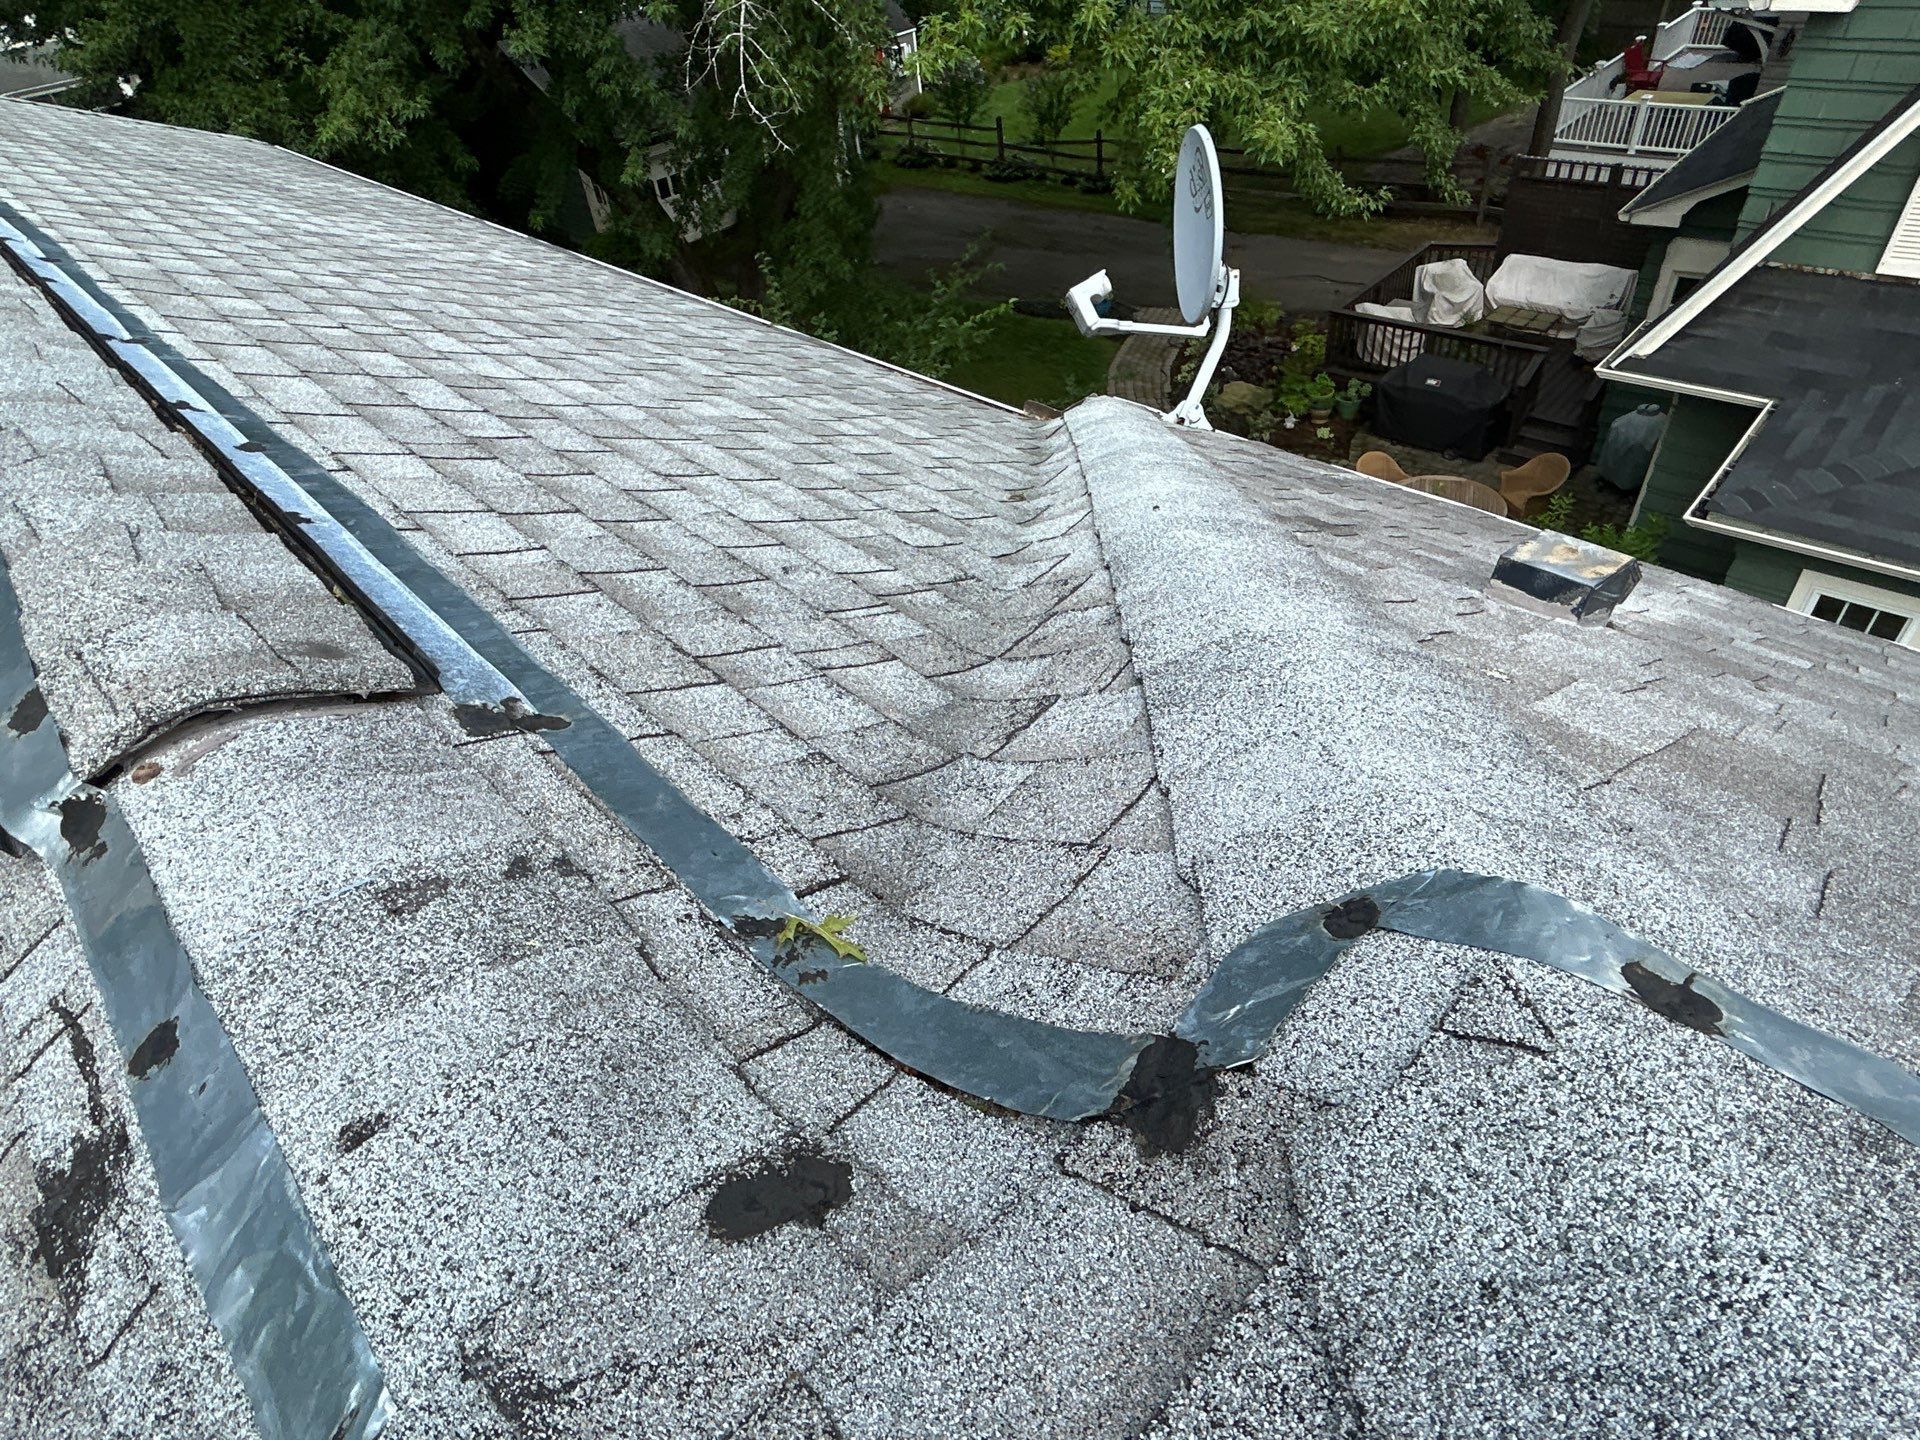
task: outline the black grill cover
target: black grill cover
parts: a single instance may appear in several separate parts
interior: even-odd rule
[[[1479,459],[1489,450],[1496,421],[1508,398],[1508,387],[1483,367],[1465,361],[1423,354],[1386,372],[1375,385],[1375,429],[1380,435],[1431,451],[1452,453]]]

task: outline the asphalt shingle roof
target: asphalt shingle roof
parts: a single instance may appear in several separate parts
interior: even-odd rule
[[[1621,216],[1626,218],[1752,174],[1757,167],[1781,99],[1785,92],[1784,87],[1748,101],[1719,129],[1691,149],[1622,207]]]
[[[1621,367],[1649,378],[1690,382],[1775,400],[1775,406],[1706,504],[1706,513],[1786,537],[1826,544],[1867,559],[1920,568],[1920,401],[1912,392],[1912,377],[1920,363],[1920,285],[1764,264],[1744,277],[1654,354]]]
[[[473,738],[433,696],[241,712],[155,741],[156,778],[112,782],[200,979],[242,1058],[395,1395],[394,1435],[762,1435],[1891,1434],[1920,1427],[1915,1146],[1699,1035],[1554,972],[1401,936],[1372,936],[1311,993],[1260,1065],[1223,1076],[1213,1118],[1187,1153],[1147,1159],[1121,1129],[1015,1118],[934,1088],[860,1045],[752,963],[532,734]],[[1182,436],[1114,400],[1045,424],[261,145],[78,114],[0,105],[0,197],[63,245],[102,287],[369,502],[821,912],[851,913],[874,961],[957,996],[1071,1026],[1164,1028],[1222,953],[1267,918],[1407,869],[1455,864],[1545,882],[1777,1008],[1915,1066],[1915,655],[1656,570],[1603,631],[1552,620],[1485,593],[1513,523],[1221,436]],[[71,927],[33,860],[0,860],[0,1235],[0,1373],[46,1434],[245,1435],[247,1407],[144,1187],[143,1146]],[[853,1167],[847,1205],[734,1246],[709,1236],[702,1211],[717,1182],[802,1144]],[[117,1122],[131,1137],[60,1281],[45,1262],[49,1188]],[[193,663],[201,694],[230,693],[236,663],[217,651]],[[219,550],[202,559],[217,595],[240,562]]]

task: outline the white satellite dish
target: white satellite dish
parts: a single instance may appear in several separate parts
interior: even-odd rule
[[[1186,398],[1164,417],[1171,424],[1210,430],[1201,402],[1222,357],[1229,330],[1231,314],[1239,300],[1239,273],[1224,264],[1224,200],[1217,151],[1205,125],[1194,125],[1185,133],[1176,167],[1173,222],[1176,293],[1184,325],[1176,326],[1114,320],[1100,314],[1098,308],[1111,298],[1113,286],[1104,269],[1068,291],[1067,305],[1081,333],[1091,336],[1152,335],[1183,338],[1213,337]]]
[[[1181,314],[1188,325],[1199,324],[1218,301],[1222,287],[1222,261],[1224,245],[1223,194],[1217,153],[1205,125],[1191,126],[1184,138],[1176,168],[1173,221],[1176,286]]]

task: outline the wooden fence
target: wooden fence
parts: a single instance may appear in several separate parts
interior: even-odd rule
[[[1097,130],[1091,139],[1062,139],[1046,144],[1009,140],[1002,118],[989,125],[972,125],[944,119],[884,116],[880,125],[881,134],[974,167],[1017,161],[1039,173],[1063,179],[1107,179],[1123,147]],[[1350,183],[1365,188],[1389,187],[1394,193],[1386,209],[1389,214],[1420,214],[1481,221],[1498,218],[1503,175],[1492,154],[1481,147],[1455,174],[1471,198],[1464,206],[1437,194],[1426,178],[1423,162],[1405,159],[1335,160],[1335,165]],[[1287,172],[1251,159],[1243,148],[1220,147],[1221,170],[1230,197],[1236,189],[1275,200],[1298,199]]]

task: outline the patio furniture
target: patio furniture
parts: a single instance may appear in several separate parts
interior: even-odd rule
[[[1501,494],[1490,486],[1466,477],[1446,475],[1409,476],[1404,482],[1408,488],[1469,505],[1489,513],[1505,516],[1508,512],[1508,507]]]
[[[1653,64],[1649,57],[1645,36],[1638,36],[1622,52],[1622,71],[1619,77],[1628,92],[1657,89],[1664,74],[1664,66]]]
[[[1571,473],[1571,464],[1566,456],[1555,452],[1543,452],[1517,467],[1501,471],[1499,495],[1514,518],[1523,518],[1528,504],[1535,500],[1555,493],[1565,484]]]
[[[1354,464],[1354,469],[1360,473],[1374,478],[1404,484],[1409,478],[1408,474],[1391,455],[1383,451],[1369,451],[1362,454]]]
[[[1563,316],[1557,311],[1514,305],[1503,305],[1487,312],[1482,323],[1487,332],[1498,337],[1528,341],[1545,341],[1556,337],[1556,332],[1571,330]]]

